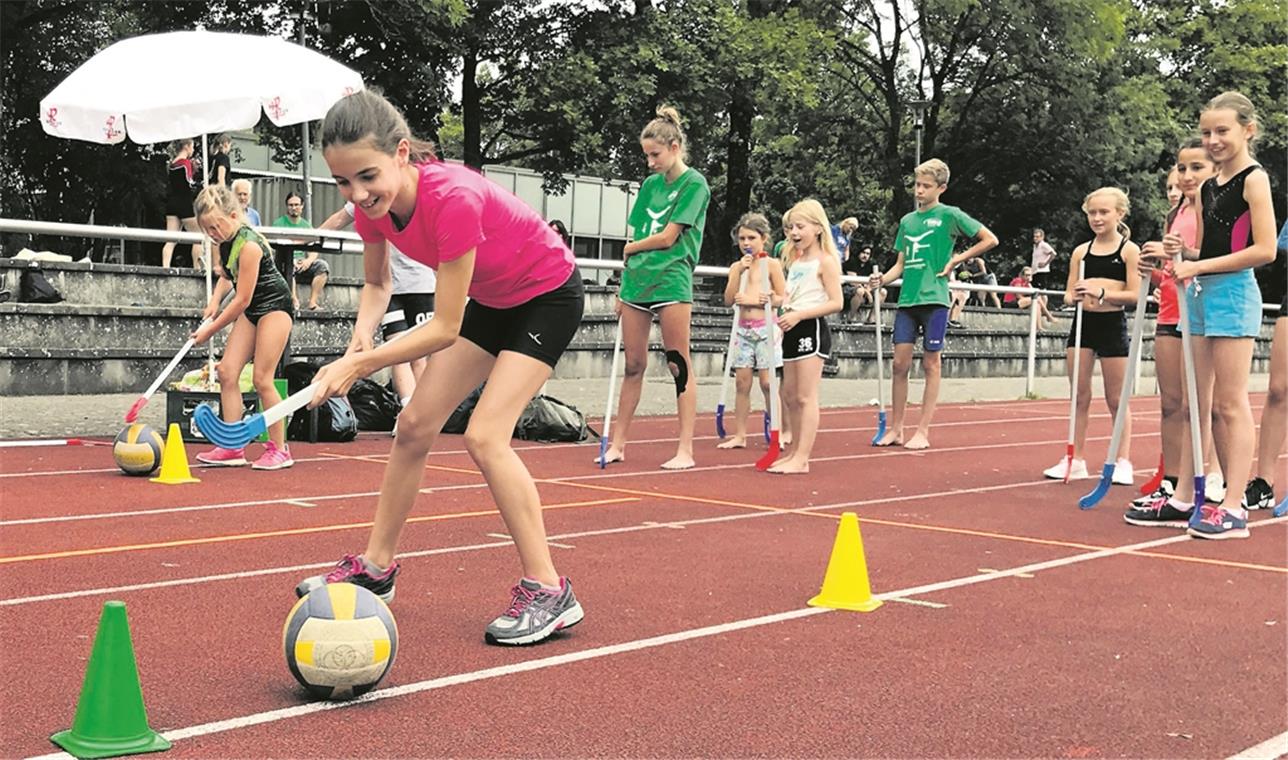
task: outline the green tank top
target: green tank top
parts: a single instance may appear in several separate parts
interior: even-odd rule
[[[248,314],[264,313],[275,308],[293,312],[290,289],[286,281],[275,265],[272,248],[264,237],[247,225],[242,225],[232,239],[220,244],[220,256],[224,274],[236,288],[240,261],[240,253],[247,242],[255,242],[263,252],[251,301],[247,308]]]

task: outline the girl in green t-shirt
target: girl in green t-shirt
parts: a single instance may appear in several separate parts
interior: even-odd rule
[[[659,317],[668,366],[676,384],[680,430],[676,456],[661,465],[664,469],[686,469],[695,466],[692,445],[696,412],[696,382],[689,351],[692,304],[692,276],[698,260],[710,193],[705,177],[685,164],[685,138],[676,109],[664,105],[642,131],[640,141],[652,174],[642,184],[629,218],[632,240],[624,248],[625,259],[618,305],[619,327],[625,352],[625,371],[609,449],[595,462],[602,465],[623,460],[630,424],[640,397],[647,361],[649,332],[654,315]]]

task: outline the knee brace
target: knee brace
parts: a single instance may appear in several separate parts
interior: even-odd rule
[[[666,350],[665,355],[668,363],[675,365],[674,378],[677,390],[677,397],[683,394],[687,386],[688,374],[688,366],[682,354],[675,350]]]

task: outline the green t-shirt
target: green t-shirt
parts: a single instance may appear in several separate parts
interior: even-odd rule
[[[638,252],[626,260],[619,297],[624,301],[635,303],[651,303],[672,301],[692,302],[692,275],[698,261],[710,192],[706,179],[698,172],[690,167],[672,183],[667,183],[662,174],[653,174],[642,183],[629,218],[633,240],[640,240],[662,231],[671,222],[686,226],[671,248]]]
[[[949,278],[939,276],[952,257],[956,237],[974,237],[982,227],[980,223],[958,208],[950,205],[937,204],[928,210],[908,213],[901,219],[894,246],[896,250],[903,253],[904,263],[898,306],[935,305],[949,306]]]
[[[286,227],[305,228],[312,229],[311,223],[306,219],[302,217],[296,222],[292,222],[288,215],[282,215],[274,221],[272,226],[277,227]],[[308,251],[296,250],[293,253],[293,259],[298,262],[308,255]]]

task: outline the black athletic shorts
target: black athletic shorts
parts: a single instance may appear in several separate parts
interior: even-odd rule
[[[459,335],[497,357],[503,351],[511,351],[539,359],[553,368],[580,326],[584,308],[584,289],[579,270],[575,268],[565,283],[554,290],[536,297],[525,303],[506,309],[487,307],[474,300],[467,302]]]
[[[434,310],[434,293],[406,293],[392,295],[385,314],[381,320],[382,338],[387,341],[393,336],[403,332],[432,318]]]
[[[1182,336],[1179,328],[1179,324],[1164,324],[1160,323],[1156,325],[1155,337],[1170,337],[1180,339]]]
[[[783,361],[788,362],[814,356],[829,358],[831,351],[831,332],[825,318],[804,319],[783,335],[782,351]]]
[[[1092,349],[1096,356],[1103,358],[1127,357],[1129,353],[1126,313],[1122,311],[1102,312],[1092,312],[1083,310],[1082,317],[1081,348]],[[1065,346],[1074,347],[1077,323],[1076,317]]]

